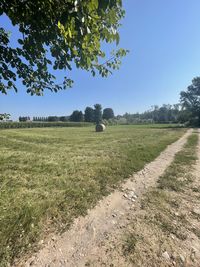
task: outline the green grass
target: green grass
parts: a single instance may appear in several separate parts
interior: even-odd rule
[[[183,150],[178,153],[177,154],[173,162],[162,177],[159,180],[159,188],[164,189],[179,191],[183,190],[186,185],[191,182],[192,178],[191,174],[184,169],[186,169],[194,163],[197,158],[197,156],[195,152],[194,154],[194,150],[197,145],[198,141],[198,135],[194,133],[189,137],[187,142]],[[180,177],[180,173],[182,174]]]
[[[7,262],[11,262],[15,257],[19,257],[31,249],[38,241],[41,236],[55,230],[62,231],[68,227],[75,217],[86,214],[88,208],[93,207],[102,196],[106,195],[118,186],[120,182],[134,172],[139,170],[148,162],[152,161],[166,146],[179,138],[183,133],[185,129],[167,129],[160,127],[114,126],[109,128],[103,133],[95,133],[93,127],[81,128],[55,128],[6,130],[0,131],[0,250],[0,266],[5,266]]]

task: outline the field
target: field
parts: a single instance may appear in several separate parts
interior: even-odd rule
[[[88,208],[93,207],[102,196],[106,195],[120,185],[120,181],[128,177],[134,172],[139,170],[148,162],[152,161],[166,146],[179,138],[185,130],[176,128],[166,128],[162,126],[114,126],[109,128],[103,133],[94,133],[94,127],[78,128],[55,128],[4,130],[0,130],[0,169],[1,173],[0,180],[0,258],[2,266],[31,249],[42,238],[52,231],[62,231],[67,228],[75,217],[86,214]]]

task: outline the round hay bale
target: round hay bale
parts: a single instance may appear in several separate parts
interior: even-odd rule
[[[106,128],[104,124],[97,124],[96,127],[96,132],[103,132]]]

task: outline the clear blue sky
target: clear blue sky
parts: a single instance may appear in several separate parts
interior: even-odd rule
[[[23,116],[67,115],[76,109],[84,110],[85,106],[92,106],[96,103],[101,103],[103,107],[112,107],[116,114],[139,112],[146,110],[155,104],[161,105],[164,103],[177,103],[179,99],[179,92],[185,89],[190,84],[193,77],[200,75],[200,0],[124,0],[124,7],[126,11],[126,18],[122,21],[120,46],[131,51],[129,55],[124,59],[121,69],[115,72],[111,77],[104,79],[98,77],[94,78],[88,73],[74,70],[71,77],[76,81],[72,89],[56,93],[58,94],[47,92],[41,97],[30,96],[25,92],[25,88],[21,84],[18,93],[10,92],[5,96],[0,94],[0,112],[9,112],[13,119]],[[0,18],[0,25],[4,25],[10,30],[10,24],[4,16]],[[17,31],[12,36],[13,40],[17,38]],[[63,75],[62,71],[58,76],[59,81]]]

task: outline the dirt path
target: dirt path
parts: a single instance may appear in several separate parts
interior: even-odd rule
[[[155,184],[160,175],[162,175],[167,167],[171,164],[176,153],[181,150],[192,130],[189,130],[184,136],[174,143],[170,145],[152,162],[146,165],[144,169],[137,173],[124,184],[123,183],[121,191],[116,191],[98,203],[98,205],[93,209],[89,211],[87,216],[76,219],[70,230],[66,232],[61,236],[55,236],[50,239],[38,253],[28,260],[25,265],[27,267],[31,266],[40,267],[59,267],[102,266],[95,260],[99,257],[106,257],[106,252],[104,248],[104,242],[109,236],[113,236],[119,232],[125,227],[129,220],[129,213],[133,212],[140,198],[147,189]],[[104,264],[103,266],[127,266],[127,262],[123,262],[123,258],[116,257],[116,262],[112,262],[113,265]],[[88,262],[93,261],[97,262],[93,265]]]

